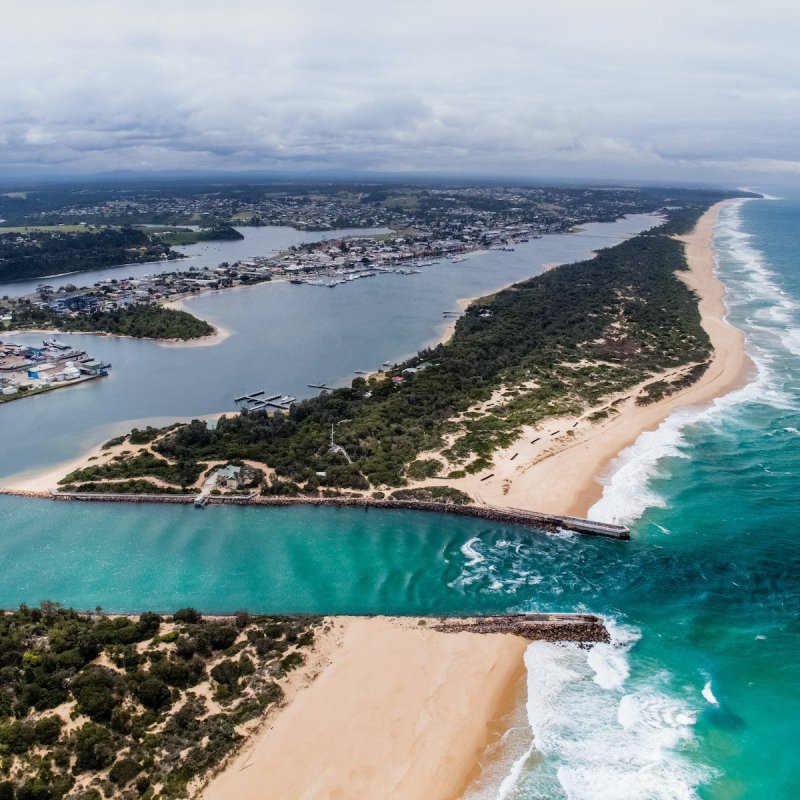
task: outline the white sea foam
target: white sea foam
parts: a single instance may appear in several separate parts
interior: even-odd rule
[[[655,431],[642,433],[633,445],[622,451],[612,464],[610,474],[604,480],[604,490],[602,496],[590,509],[588,515],[592,519],[608,522],[630,522],[636,519],[649,507],[664,507],[665,500],[650,487],[650,481],[660,474],[660,462],[667,457],[686,457],[679,447],[684,443],[682,432],[684,427],[696,419],[698,412],[690,409],[682,409],[669,416]]]
[[[746,335],[748,350],[757,368],[756,378],[740,389],[714,400],[707,408],[681,408],[663,422],[656,431],[643,433],[632,446],[623,451],[612,464],[608,475],[603,478],[604,488],[602,497],[589,511],[589,516],[600,521],[629,523],[641,516],[648,507],[664,507],[666,500],[651,487],[652,480],[663,474],[663,459],[671,457],[688,457],[683,434],[686,428],[697,423],[720,424],[729,419],[736,407],[751,403],[767,405],[780,410],[797,410],[796,400],[783,388],[786,379],[778,365],[779,353],[773,348],[776,344],[793,354],[800,355],[800,305],[777,285],[774,274],[765,266],[763,254],[751,245],[751,235],[740,229],[742,200],[724,208],[718,219],[715,238],[717,261],[725,264],[729,309],[757,304]],[[767,333],[769,341],[760,341],[758,333]]]
[[[712,690],[712,683],[709,679],[705,684],[702,690],[702,696],[706,699],[709,704],[716,705],[720,705]]]
[[[478,537],[474,537],[461,546],[460,550],[464,556],[471,559],[465,563],[465,567],[473,566],[484,561],[485,559],[483,555],[475,549],[474,545],[481,540]]]
[[[696,787],[707,778],[707,772],[684,757],[681,750],[692,740],[696,711],[669,690],[666,676],[656,675],[647,683],[629,687],[629,651],[638,637],[637,630],[608,622],[613,642],[587,651],[577,646],[533,642],[524,654],[528,673],[528,710],[535,748],[542,757],[534,769],[524,769],[529,753],[518,759],[496,797],[511,800],[530,796],[590,800],[694,800]]]

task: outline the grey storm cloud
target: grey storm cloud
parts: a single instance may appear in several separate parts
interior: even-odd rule
[[[636,0],[575,0],[570,4],[536,0],[407,0],[403,2],[235,0],[227,2],[80,0],[5,0],[3,14],[7,35],[0,56],[0,171],[10,175],[40,170],[73,173],[113,169],[364,169],[385,171],[743,180],[800,176],[800,50],[794,41],[800,17],[796,4],[774,0],[649,3]]]

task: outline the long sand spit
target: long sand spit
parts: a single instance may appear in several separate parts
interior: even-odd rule
[[[654,430],[679,407],[702,406],[745,385],[755,369],[746,351],[743,332],[726,321],[725,286],[716,276],[713,244],[715,220],[725,201],[713,205],[699,220],[692,232],[680,239],[684,244],[689,269],[676,273],[698,296],[701,322],[711,341],[713,352],[709,368],[695,384],[658,402],[645,406],[636,405],[632,397],[617,407],[620,413],[605,422],[592,424],[585,419],[548,420],[543,423],[544,429],[574,430],[574,436],[555,439],[541,431],[530,430],[516,443],[494,456],[493,477],[487,478],[483,473],[447,483],[465,491],[482,503],[585,517],[591,507],[602,495],[601,477],[608,473],[614,459],[644,432]],[[535,445],[531,439],[542,437]]]
[[[415,619],[369,618],[332,618],[325,642],[318,642],[329,658],[316,679],[293,699],[203,791],[203,800],[318,800],[325,797],[340,800],[443,800],[460,797],[481,770],[481,759],[490,744],[503,734],[503,722],[523,697],[526,677],[523,656],[529,641],[519,636],[501,633],[439,632]]]
[[[746,352],[743,332],[726,321],[725,286],[716,276],[713,243],[715,221],[724,201],[711,207],[700,219],[691,233],[679,239],[684,243],[688,269],[676,273],[697,295],[702,324],[709,336],[713,349],[710,365],[698,382],[660,401],[646,406],[637,405],[631,392],[621,393],[616,415],[602,422],[591,422],[587,417],[544,420],[537,429],[526,429],[519,440],[506,449],[495,454],[490,472],[447,480],[447,484],[465,491],[480,504],[529,510],[550,514],[584,517],[603,493],[602,477],[610,471],[615,458],[644,432],[654,430],[677,409],[686,406],[702,406],[743,386],[754,372],[754,367]],[[14,493],[40,492],[52,488],[60,477],[80,466],[85,466],[88,457],[100,453],[96,450],[67,464],[16,476],[5,482],[4,488]],[[451,323],[442,335],[447,340],[453,331]],[[466,298],[458,303],[463,309],[472,299]],[[430,479],[422,483],[437,484],[442,480]]]

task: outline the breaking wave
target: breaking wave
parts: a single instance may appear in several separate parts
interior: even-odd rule
[[[748,351],[757,369],[756,379],[742,388],[715,400],[707,407],[689,407],[677,410],[654,431],[644,433],[616,458],[604,480],[603,497],[589,510],[589,516],[600,521],[630,523],[640,517],[649,507],[665,507],[666,500],[653,487],[653,480],[665,476],[666,459],[690,457],[684,433],[696,424],[723,425],[732,421],[740,407],[750,404],[766,405],[778,410],[797,411],[796,402],[786,390],[786,375],[780,362],[788,354],[800,355],[800,324],[798,303],[779,287],[774,275],[765,264],[764,255],[751,244],[751,236],[741,229],[741,200],[723,208],[717,223],[714,242],[718,268],[723,273],[728,291],[727,304],[736,317],[743,319]]]

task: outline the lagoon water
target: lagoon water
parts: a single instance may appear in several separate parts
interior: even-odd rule
[[[535,644],[529,648],[529,715],[538,754],[520,758],[503,792],[513,800],[689,800],[783,800],[800,796],[800,667],[800,513],[797,502],[800,427],[800,196],[730,205],[720,218],[716,240],[720,274],[730,288],[731,320],[744,329],[760,374],[754,384],[704,410],[682,412],[622,456],[625,480],[611,480],[601,503],[632,521],[633,539],[628,543],[537,533],[482,521],[408,512],[344,509],[189,508],[52,503],[0,496],[0,607],[50,598],[84,607],[172,609],[179,602],[218,612],[246,606],[254,610],[423,614],[528,610],[593,611],[607,616],[616,644],[591,650]],[[474,796],[497,797],[496,784]]]

